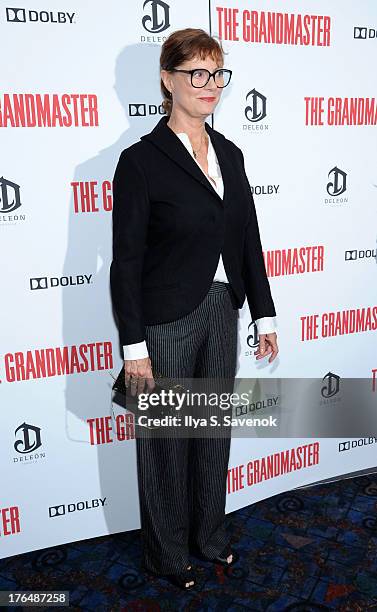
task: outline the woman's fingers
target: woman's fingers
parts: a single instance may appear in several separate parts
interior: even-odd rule
[[[153,378],[150,357],[134,360],[125,360],[125,376],[126,386],[129,386],[131,390],[131,395],[139,394],[145,391],[145,381],[147,381],[147,385],[150,390],[154,388],[155,384]]]
[[[271,342],[269,353],[271,353],[271,355],[268,361],[270,362],[268,363],[272,363],[276,357],[278,353],[278,347],[276,342]]]
[[[127,386],[130,385],[135,385],[135,378],[137,375],[137,369],[138,371],[137,362],[139,360],[125,360],[125,381]]]
[[[275,346],[272,347],[272,354],[269,360],[270,363],[275,359],[279,351],[279,350],[276,344]]]
[[[153,378],[152,371],[150,371],[150,375],[147,378],[147,386],[149,391],[151,391],[155,388],[156,384]]]
[[[269,363],[272,363],[276,357],[279,351],[276,340],[276,333],[272,333],[274,334],[261,335],[259,340],[259,344],[258,349],[253,353],[256,355],[256,359],[259,360],[270,354]]]
[[[270,345],[268,345],[267,348],[266,347],[263,353],[260,349],[259,347],[255,353],[253,353],[257,355],[256,359],[260,359],[265,357],[266,356],[271,353],[272,349]]]

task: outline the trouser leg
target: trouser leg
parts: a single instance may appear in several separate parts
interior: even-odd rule
[[[185,569],[189,563],[188,537],[189,533],[188,482],[187,478],[189,437],[138,437],[138,428],[136,428],[136,442],[141,528],[143,551],[143,566],[157,573],[177,573]],[[206,324],[205,313],[201,304],[192,313],[176,321],[146,327],[146,341],[153,370],[174,379],[193,377],[197,351],[201,343]]]
[[[189,525],[188,521],[189,513],[187,498],[187,458],[189,438],[136,438],[137,450],[139,493],[142,536],[143,564],[146,568],[158,573],[178,573],[186,568],[188,564],[188,535]]]
[[[231,427],[227,428],[221,427],[223,437],[214,437],[213,428],[208,428],[208,437],[194,437],[190,438],[189,461],[190,468],[189,475],[190,541],[205,557],[213,558],[220,554],[231,538],[227,532],[225,511],[226,501],[226,486],[231,437]],[[205,339],[198,352],[195,376],[204,379],[218,379],[215,385],[209,381],[208,391],[214,390],[218,393],[232,393],[237,363],[238,319],[239,311],[233,307],[227,288],[224,284],[215,283],[207,297],[208,323]],[[208,414],[219,414],[223,412],[218,405],[214,411],[211,407]],[[206,381],[200,381],[200,390],[206,387]],[[231,414],[228,409],[225,414]]]

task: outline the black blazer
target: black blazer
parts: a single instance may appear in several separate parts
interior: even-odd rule
[[[246,294],[252,319],[276,315],[265,268],[254,201],[245,171],[242,150],[205,122],[205,128],[211,140],[220,165],[224,186],[224,199],[221,198],[178,137],[167,124],[168,116],[164,115],[153,130],[121,152],[113,180],[113,259],[110,269],[110,281],[114,308],[118,318],[121,345],[145,341],[145,326],[175,320],[189,313],[203,300],[209,289],[216,271],[220,253],[230,285],[234,308],[242,308]]]

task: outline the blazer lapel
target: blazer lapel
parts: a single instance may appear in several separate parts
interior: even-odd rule
[[[153,130],[140,138],[150,142],[175,162],[179,165],[195,179],[201,183],[206,189],[210,191],[221,204],[225,204],[226,199],[229,189],[229,182],[231,179],[231,167],[227,159],[223,144],[215,131],[205,121],[205,128],[212,142],[220,166],[224,187],[224,196],[221,198],[211,183],[207,178],[174,131],[167,126],[168,116],[164,115],[159,121]]]

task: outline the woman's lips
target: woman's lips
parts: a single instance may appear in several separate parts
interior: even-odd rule
[[[200,97],[199,99],[203,100],[207,102],[213,102],[215,99],[215,97]]]

